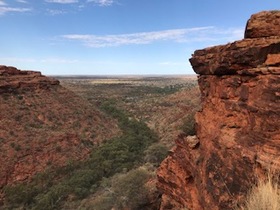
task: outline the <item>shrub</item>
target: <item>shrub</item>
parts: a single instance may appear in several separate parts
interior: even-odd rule
[[[90,210],[106,210],[113,209],[115,200],[111,193],[110,192],[106,192],[96,197],[92,202],[91,201],[89,206],[85,207],[85,209]]]
[[[193,113],[188,114],[184,120],[182,128],[183,132],[187,135],[190,135],[191,136],[196,134],[195,125],[195,120],[194,115],[195,117],[195,112],[191,112]]]
[[[36,196],[36,205],[31,209],[36,210],[40,210],[42,209],[47,210],[51,210],[55,209],[58,205],[58,204],[62,199],[66,198],[70,191],[70,186],[62,184],[59,184],[54,186],[46,193],[42,193]]]
[[[150,178],[154,175],[146,169],[142,167],[132,170],[127,173],[123,174],[118,174],[112,177],[109,181],[109,188],[110,196],[114,198],[114,206],[117,209],[123,209],[127,208],[132,209],[141,209],[141,206],[146,204],[148,201],[149,189],[146,184]],[[111,200],[108,197],[109,194],[107,192],[107,200]],[[107,181],[109,180],[104,180]]]
[[[121,175],[113,179],[112,186],[113,192],[115,193],[117,206],[122,208],[129,207],[132,209],[138,209],[138,207],[146,202],[147,202],[148,190],[145,184],[148,180],[150,178],[150,174],[144,169],[140,168],[131,171],[124,175]]]
[[[151,163],[156,166],[159,166],[161,162],[165,159],[168,154],[168,150],[166,146],[160,143],[154,143],[156,144],[152,144],[148,149],[144,151],[145,157],[145,161]]]
[[[268,175],[267,179],[263,180],[259,180],[256,186],[254,186],[248,194],[245,202],[243,206],[240,207],[240,210],[280,210],[280,192],[279,187],[277,183],[278,180],[276,180],[270,175]]]
[[[7,201],[12,204],[12,207],[15,207],[21,204],[22,204],[26,205],[31,203],[32,202],[33,202],[34,197],[37,193],[35,188],[30,186],[28,186],[25,184],[19,184],[15,186],[8,186],[4,187],[4,191],[6,198]]]
[[[116,209],[120,210],[125,209],[130,209],[139,210],[149,203],[149,195],[154,193],[156,190],[155,184],[148,183],[150,179],[155,178],[155,173],[151,172],[145,167],[140,167],[126,173],[116,174],[109,178],[103,178],[98,192],[86,203],[82,204],[82,209],[93,210],[101,210]]]

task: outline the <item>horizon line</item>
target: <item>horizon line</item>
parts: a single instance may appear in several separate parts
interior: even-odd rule
[[[170,77],[185,76],[194,77],[199,75],[195,74],[103,74],[105,75],[99,74],[96,75],[92,74],[93,75],[89,74],[64,74],[57,75],[45,74],[45,76],[54,77],[89,77],[89,78],[92,77]]]

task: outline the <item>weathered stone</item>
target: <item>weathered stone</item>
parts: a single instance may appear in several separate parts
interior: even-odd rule
[[[222,46],[213,47],[195,51],[194,55],[190,60],[195,72],[199,74],[199,84],[201,92],[202,110],[196,114],[196,130],[199,143],[193,147],[180,135],[176,141],[176,146],[171,154],[162,163],[158,171],[158,187],[164,194],[163,199],[174,205],[169,209],[176,209],[185,208],[194,210],[211,209],[215,210],[232,209],[243,200],[258,175],[262,176],[267,169],[274,168],[280,171],[280,105],[280,46],[279,23],[280,19],[279,12],[272,11],[253,15],[247,26],[246,39]],[[162,206],[162,210],[167,209],[165,201]],[[268,17],[273,19],[264,19]]]
[[[0,93],[9,93],[16,92],[24,90],[31,90],[48,89],[53,86],[59,85],[59,81],[55,79],[41,75],[41,73],[40,72],[32,71],[21,71],[15,68],[16,67],[11,67],[0,65]]]
[[[274,37],[251,39],[246,39],[239,41],[234,42],[223,46],[217,46],[200,50],[195,51],[194,54],[190,60],[194,70],[197,74],[204,75],[224,75],[243,74],[247,74],[242,70],[247,69],[256,69],[256,70],[260,67],[264,67],[275,66],[274,62],[266,62],[268,55],[271,56],[271,54],[279,54],[280,52],[280,36],[278,37]],[[279,69],[275,74],[280,74]],[[259,74],[257,73],[251,72],[251,74]],[[273,56],[275,59],[275,55]]]
[[[265,11],[252,15],[250,19],[248,20],[245,32],[245,38],[257,38],[273,36],[280,36],[280,10],[276,10],[274,11]]]

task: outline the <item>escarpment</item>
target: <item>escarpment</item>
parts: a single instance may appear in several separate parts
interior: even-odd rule
[[[190,61],[195,72],[199,75],[198,80],[201,93],[202,109],[196,115],[196,128],[197,136],[189,137],[182,135],[176,140],[176,146],[162,163],[158,171],[158,187],[163,193],[163,200],[161,209],[177,209],[184,208],[196,210],[207,209],[233,209],[236,205],[244,200],[246,194],[258,176],[262,176],[266,171],[271,169],[280,170],[280,55],[280,11],[266,11],[252,15],[247,24],[244,39],[221,46],[217,46],[195,51]]]
[[[48,169],[64,166],[74,161],[83,160],[87,158],[94,145],[102,141],[118,134],[119,130],[115,121],[111,120],[86,101],[59,85],[59,81],[42,75],[40,72],[26,71],[22,71],[12,67],[0,66],[0,163],[0,207],[1,205],[1,194],[2,190],[5,185],[28,181],[35,175]]]
[[[16,67],[11,67],[0,65],[0,93],[11,93],[26,90],[30,90],[49,89],[50,87],[59,85],[59,81],[55,79],[44,76],[39,72],[31,71],[21,71],[15,68]]]

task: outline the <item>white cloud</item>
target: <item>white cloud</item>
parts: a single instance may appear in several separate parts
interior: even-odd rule
[[[0,15],[3,15],[7,13],[14,12],[21,12],[19,13],[27,12],[33,10],[30,8],[24,8],[8,7],[0,7]]]
[[[68,4],[74,3],[78,3],[80,1],[76,0],[45,0],[45,2],[52,3]]]
[[[87,2],[92,2],[100,6],[111,6],[114,2],[114,0],[87,0]]]
[[[25,0],[16,0],[16,2],[21,3],[29,3]]]
[[[188,34],[195,34],[204,32],[214,27],[199,27],[201,28],[179,29],[167,30],[150,32],[134,33],[130,34],[110,35],[99,36],[97,35],[88,35],[76,34],[62,35],[61,37],[65,39],[79,41],[83,43],[87,46],[96,48],[101,47],[108,47],[125,45],[140,44],[149,44],[158,41],[170,41],[181,42],[186,41]]]
[[[55,15],[61,15],[67,13],[67,12],[63,10],[59,10],[47,9],[47,13],[54,16]]]
[[[68,63],[69,64],[78,62],[78,60],[65,59],[61,58],[46,58],[48,59],[43,59],[39,60],[39,62],[44,63],[53,63],[60,64],[64,64]]]
[[[233,41],[241,39],[245,38],[244,37],[244,28],[231,28],[233,29],[228,29],[228,30],[226,34],[230,34],[229,41]]]
[[[188,28],[157,31],[126,34],[112,35],[106,35],[82,34],[70,34],[59,36],[66,40],[75,41],[79,42],[88,47],[96,48],[107,47],[113,47],[127,45],[131,45],[150,44],[156,42],[165,41],[181,43],[190,43],[199,42],[206,46],[210,46],[235,41],[243,38],[244,28],[219,28],[211,26],[206,27]]]
[[[47,58],[41,59],[29,58],[11,57],[0,57],[0,62],[7,63],[45,63],[64,64],[68,63],[69,64],[78,62],[78,60],[67,59],[61,58]]]
[[[2,6],[7,5],[5,2],[0,0],[0,6]]]

